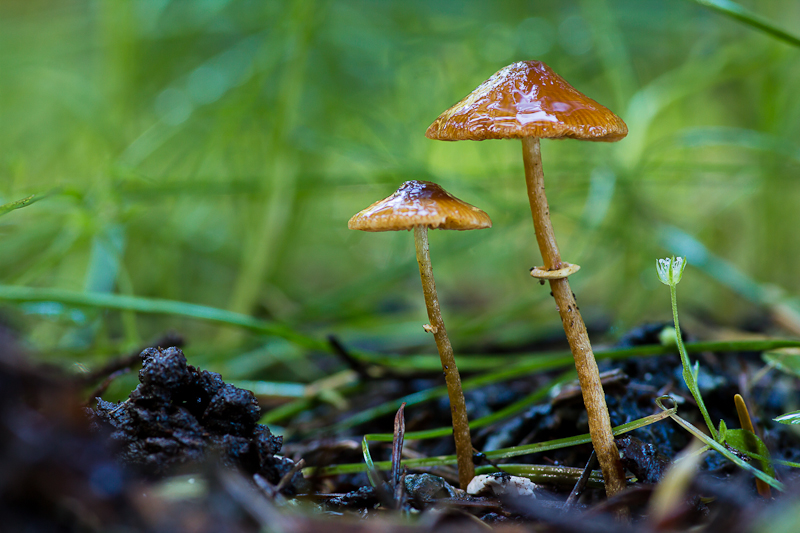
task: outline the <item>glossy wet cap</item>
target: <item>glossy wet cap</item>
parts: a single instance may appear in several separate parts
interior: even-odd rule
[[[410,230],[418,226],[441,229],[464,230],[490,228],[492,224],[490,217],[483,211],[452,196],[437,184],[431,182],[414,180],[403,183],[397,191],[390,196],[371,205],[352,217],[348,223],[348,229],[377,232],[384,231]]]
[[[533,137],[546,138],[570,138],[584,140],[612,142],[620,140],[627,135],[627,127],[623,121],[608,109],[578,91],[541,61],[523,61],[503,68],[458,103],[440,115],[425,133],[428,138],[440,140],[476,140]]]

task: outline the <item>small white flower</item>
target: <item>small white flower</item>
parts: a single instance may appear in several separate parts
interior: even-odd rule
[[[684,257],[673,257],[670,258],[658,259],[656,265],[657,267],[657,271],[660,281],[666,285],[675,287],[680,281],[687,262]]]

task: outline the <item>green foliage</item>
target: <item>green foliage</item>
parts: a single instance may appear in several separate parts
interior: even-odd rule
[[[699,370],[699,361],[691,365],[681,334],[677,309],[676,288],[681,279],[687,263],[684,257],[673,257],[657,260],[656,265],[658,276],[661,282],[669,286],[675,329],[675,336],[681,359],[684,380],[699,408],[712,438],[710,439],[692,425],[673,413],[669,416],[707,445],[739,466],[747,469],[771,486],[783,490],[781,484],[777,482],[769,451],[759,437],[744,429],[728,429],[724,421],[720,419],[719,430],[715,429],[704,403],[701,392],[697,384],[697,378]],[[723,446],[727,444],[743,454],[759,460],[763,468],[759,470],[743,461]],[[658,405],[665,409],[659,399]]]
[[[9,202],[3,205],[0,205],[0,216],[4,215],[14,210],[22,208],[30,205],[42,199],[44,197],[40,195],[32,195],[15,201]]]
[[[722,443],[710,438],[700,430],[684,419],[673,412],[668,416],[702,442],[706,447],[714,450],[741,468],[748,471],[775,489],[782,491],[784,490],[784,485],[769,474],[758,469],[735,454]],[[724,439],[728,431],[724,421],[720,421],[720,438]],[[663,400],[670,397],[663,397],[656,400],[660,408],[666,412],[666,408],[663,404]]]
[[[800,410],[796,411],[790,412],[781,415],[773,420],[783,424],[789,425],[800,424]]]
[[[691,240],[704,262],[688,257],[714,279],[711,283],[687,279],[686,306],[721,324],[738,324],[756,305],[770,307],[800,293],[799,254],[794,228],[800,227],[800,145],[800,75],[795,36],[779,29],[800,27],[796,0],[759,1],[756,15],[731,2],[695,0],[747,24],[742,26],[688,2],[609,0],[505,3],[421,1],[200,2],[71,0],[65,3],[0,3],[0,273],[0,316],[23,332],[23,343],[45,356],[76,364],[91,363],[134,349],[175,328],[189,339],[192,362],[223,372],[226,378],[294,382],[293,401],[266,413],[265,420],[282,423],[323,401],[338,401],[359,389],[353,384],[307,396],[308,386],[332,370],[326,334],[335,333],[365,366],[437,370],[439,363],[421,326],[425,316],[409,234],[364,235],[346,230],[348,217],[410,179],[430,179],[491,214],[495,228],[484,232],[434,232],[430,235],[443,309],[457,352],[492,346],[525,346],[559,329],[548,294],[526,275],[527,267],[539,263],[525,195],[518,142],[444,143],[425,140],[423,131],[436,116],[501,67],[521,59],[543,59],[579,89],[617,112],[629,124],[630,136],[619,143],[545,142],[542,147],[551,209],[564,257],[584,267],[571,281],[589,325],[612,323],[611,336],[649,316],[662,316],[649,258]],[[464,369],[492,371],[464,380],[465,389],[572,364],[569,353],[481,355],[458,359]],[[695,380],[686,352],[729,348],[759,350],[798,345],[789,341],[685,345],[677,334],[687,383]],[[590,441],[582,436],[495,452],[496,459]],[[705,443],[776,487],[779,483],[694,428]],[[540,398],[545,388],[473,424],[482,425],[509,416]],[[399,400],[361,411],[338,427],[345,428],[396,409]],[[442,396],[443,387],[405,398],[410,404]],[[454,458],[423,458],[407,465],[453,464]],[[598,358],[628,358],[634,351],[598,351]],[[639,355],[665,353],[670,345],[636,348]],[[416,437],[442,435],[441,427]]]
[[[760,461],[762,465],[762,471],[766,472],[769,476],[775,477],[775,473],[770,456],[769,451],[764,443],[758,436],[747,430],[743,429],[727,429],[724,435],[724,442],[730,446],[747,455]]]
[[[779,350],[781,351],[770,351],[762,353],[762,359],[769,367],[774,367],[783,372],[792,376],[800,378],[800,352],[796,351],[797,350],[791,351]]]
[[[380,480],[369,450],[368,440],[366,436],[362,440],[362,453],[364,458],[364,462],[370,483],[374,487],[380,487]]]
[[[611,324],[612,336],[648,317],[664,314],[651,296],[658,284],[648,276],[649,258],[663,252],[651,237],[665,224],[675,224],[756,282],[769,282],[791,296],[800,292],[793,266],[800,260],[792,229],[798,226],[800,107],[796,48],[688,2],[612,0],[489,4],[472,0],[454,6],[445,2],[178,2],[70,0],[67,4],[12,2],[0,5],[0,146],[0,206],[33,196],[42,200],[0,216],[0,285],[180,302],[254,316],[318,339],[335,332],[347,345],[377,347],[385,353],[417,352],[431,341],[418,325],[424,316],[409,234],[364,235],[344,229],[349,216],[412,178],[431,179],[494,216],[495,228],[482,232],[431,232],[431,244],[445,317],[457,351],[488,345],[524,346],[559,329],[548,294],[525,275],[527,267],[539,263],[525,196],[518,142],[444,143],[424,139],[424,130],[437,115],[502,66],[520,59],[543,59],[585,93],[616,111],[630,126],[630,136],[619,143],[543,142],[543,156],[551,207],[564,257],[584,267],[571,281],[589,325]],[[195,359],[241,378],[300,379],[285,358],[241,371],[252,349],[274,346],[255,328],[233,336],[201,321],[131,309],[103,310],[73,303],[43,300],[2,304],[1,314],[22,330],[26,344],[50,357],[90,364],[145,344],[174,328],[187,336]],[[686,305],[723,324],[736,324],[751,313],[752,304],[722,284],[687,280]],[[793,0],[768,0],[753,10],[786,28],[800,27],[800,14]],[[305,347],[291,355],[304,370],[312,366]]]
[[[799,47],[800,47],[800,37],[794,35],[779,28],[775,24],[753,12],[730,0],[691,0],[696,3],[704,6],[724,14],[744,23],[767,33],[777,38]]]
[[[683,369],[683,378],[688,388],[695,400],[702,414],[711,435],[717,442],[722,442],[711,420],[703,401],[702,395],[697,384],[697,379],[699,368],[697,361],[692,367],[682,337],[679,322],[677,303],[676,288],[681,279],[687,263],[684,257],[674,257],[657,260],[656,265],[658,277],[662,283],[669,286],[675,331],[675,335]]]
[[[484,455],[489,459],[503,459],[522,456],[552,450],[590,443],[592,437],[587,433],[576,436],[488,451]],[[362,450],[365,459],[364,463],[345,464],[319,468],[312,467],[307,469],[311,474],[328,475],[352,473],[356,472],[376,470],[389,470],[392,462],[386,461],[372,462],[367,442],[371,435],[365,435],[362,444]],[[629,422],[612,428],[613,434],[617,436],[658,422],[675,414],[676,408],[670,408],[658,413]],[[416,468],[456,464],[456,455],[442,456],[405,460],[401,463],[408,468]],[[380,440],[387,440],[381,436]]]

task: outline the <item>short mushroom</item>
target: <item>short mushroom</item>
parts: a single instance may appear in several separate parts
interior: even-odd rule
[[[567,278],[578,266],[562,262],[550,220],[541,162],[539,138],[572,139],[613,142],[627,136],[627,127],[622,120],[606,108],[579,92],[541,61],[522,61],[503,68],[458,103],[440,115],[427,130],[426,135],[430,139],[449,140],[521,139],[528,195],[533,217],[535,232],[544,263],[544,268],[535,267],[531,273],[540,279],[549,281],[575,361],[589,419],[589,427],[593,444],[604,476],[607,493],[610,497],[625,487],[624,474],[612,432],[604,394],[586,329]]]
[[[443,368],[450,402],[460,484],[462,489],[466,489],[474,475],[473,453],[466,409],[460,377],[441,314],[430,259],[427,233],[429,228],[437,229],[465,230],[491,228],[491,220],[485,212],[452,196],[437,184],[425,181],[407,181],[390,196],[373,204],[352,217],[348,223],[349,229],[377,232],[382,231],[413,230],[417,257],[428,316],[430,323],[423,328],[434,335]]]

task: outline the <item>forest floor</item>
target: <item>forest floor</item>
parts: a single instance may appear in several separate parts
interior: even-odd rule
[[[668,418],[623,435],[617,440],[628,475],[629,488],[612,498],[606,498],[599,472],[592,472],[591,444],[572,446],[514,458],[514,462],[541,466],[533,484],[521,485],[508,461],[474,457],[490,473],[481,492],[458,490],[457,473],[448,465],[409,470],[396,466],[392,475],[373,471],[373,485],[366,470],[337,475],[315,476],[313,468],[365,462],[360,438],[365,434],[392,431],[391,417],[381,417],[338,435],[325,429],[362,408],[439,384],[431,375],[386,376],[365,381],[344,412],[322,405],[299,414],[289,442],[258,422],[262,411],[254,395],[225,382],[220,375],[195,368],[179,348],[156,347],[120,359],[81,379],[33,362],[21,352],[8,331],[0,331],[0,487],[0,519],[7,531],[274,531],[278,532],[345,531],[571,531],[594,532],[698,530],[735,532],[792,531],[800,514],[800,471],[774,463],[775,474],[786,490],[759,495],[752,475],[712,450],[680,461],[690,468],[675,468],[672,463],[691,443],[692,435]],[[767,372],[758,352],[700,353],[699,384],[712,420],[725,420],[729,428],[739,427],[733,396],[738,393],[746,399],[756,429],[774,459],[800,462],[800,438],[793,427],[772,422],[774,417],[797,407],[797,378],[775,370]],[[678,353],[601,363],[613,426],[661,412],[655,399],[669,394],[683,417],[699,428],[705,425],[682,380]],[[514,416],[473,431],[473,444],[478,451],[572,437],[588,430],[579,390],[567,381],[543,401]],[[402,433],[449,425],[447,398],[399,411],[393,442],[371,444],[372,460],[391,460],[393,446],[404,459],[452,454],[452,437],[402,442]],[[513,403],[554,377],[545,373],[468,391],[467,402],[471,418],[480,417]],[[127,369],[139,369],[139,385],[124,402],[112,403],[99,399],[111,379]],[[624,346],[657,344],[660,327],[643,326],[621,339]]]

